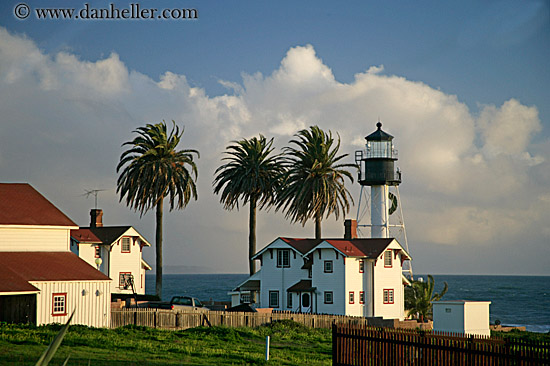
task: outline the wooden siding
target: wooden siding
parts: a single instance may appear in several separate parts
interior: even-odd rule
[[[76,311],[72,321],[73,324],[81,324],[96,327],[108,327],[110,323],[111,301],[109,281],[66,281],[48,282],[30,281],[33,285],[40,289],[40,293],[37,296],[37,304],[36,321],[37,325],[41,325],[51,323],[65,323],[74,309]],[[52,295],[55,293],[67,293],[66,308],[67,315],[63,316],[52,316]]]
[[[331,246],[324,249],[319,249],[310,254],[313,259],[312,272],[312,286],[317,288],[316,292],[318,308],[316,312],[319,313],[345,315],[346,313],[347,295],[345,283],[345,270],[344,257],[339,253],[337,258],[335,249]],[[324,273],[324,260],[333,260],[333,273]],[[333,304],[324,304],[324,291],[333,291]],[[319,251],[321,251],[321,258],[319,258]]]
[[[365,316],[365,308],[367,301],[365,300],[365,304],[360,304],[360,293],[362,290],[365,294],[365,299],[370,294],[365,291],[365,273],[359,273],[359,266],[360,260],[365,260],[362,258],[346,258],[345,269],[345,285],[347,294],[353,290],[355,299],[354,304],[349,304],[349,301],[346,301],[346,315],[355,316]]]
[[[388,319],[395,318],[402,320],[404,319],[404,287],[402,283],[402,268],[400,259],[400,255],[395,256],[392,250],[392,267],[385,267],[384,262],[384,254],[382,253],[376,262],[374,270],[374,288],[375,316],[381,316]],[[383,299],[383,293],[384,289],[394,289],[394,304],[384,304]],[[400,247],[395,240],[387,247],[391,249],[400,249]]]
[[[120,273],[130,273],[134,276],[134,280],[136,293],[141,294],[145,294],[145,288],[141,284],[141,275],[142,271],[141,267],[142,253],[137,239],[138,235],[131,238],[130,247],[130,252],[122,252],[122,237],[113,245],[111,250],[109,253],[109,258],[108,262],[110,263],[109,272],[108,276],[112,279],[111,290],[112,293],[125,293],[130,294],[132,293],[131,289],[124,290],[119,287],[119,277]],[[126,232],[124,236],[136,233],[133,229]]]
[[[0,231],[0,251],[9,251],[14,252],[29,251],[47,251],[51,252],[66,251],[70,251],[70,228],[29,227],[7,227],[3,226]]]
[[[289,245],[279,238],[262,254],[262,265],[260,275],[261,286],[260,295],[260,307],[269,307],[269,291],[279,291],[279,305],[278,310],[288,310],[287,303],[287,289],[301,280],[308,278],[308,271],[300,268],[304,265],[303,257],[298,253]],[[277,250],[290,250],[290,267],[282,268],[277,268]],[[298,306],[297,296],[293,298],[293,310]],[[271,250],[273,254],[273,258],[271,258]]]

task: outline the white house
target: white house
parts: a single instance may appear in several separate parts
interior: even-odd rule
[[[278,238],[257,253],[253,258],[260,260],[262,269],[231,291],[233,307],[241,302],[252,302],[258,307],[266,307],[297,312],[321,313],[373,317],[381,317],[389,319],[404,319],[404,284],[409,283],[402,274],[402,265],[405,260],[410,260],[410,256],[394,238],[357,239],[355,232],[350,232],[345,239],[312,239]]]
[[[0,321],[13,322],[29,322],[37,325],[66,322],[74,309],[75,312],[72,323],[98,327],[110,327],[110,285],[111,279],[88,264],[70,251],[70,231],[79,227],[29,184],[12,184],[0,183]]]
[[[145,272],[151,268],[142,257],[143,248],[151,245],[141,234],[131,226],[104,226],[102,218],[103,212],[99,209],[91,209],[91,226],[71,230],[71,251],[106,275],[115,280],[111,284],[111,294],[117,294],[121,293],[132,294],[132,289],[128,287],[126,281],[130,276],[133,280],[135,293],[140,294],[145,294]]]

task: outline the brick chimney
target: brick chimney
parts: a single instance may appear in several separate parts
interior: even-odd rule
[[[350,219],[346,219],[344,223],[345,228],[344,239],[355,239],[358,237],[357,234],[357,221],[355,220]]]
[[[90,214],[91,219],[90,223],[90,227],[103,227],[102,219],[103,213],[102,209],[91,209]]]

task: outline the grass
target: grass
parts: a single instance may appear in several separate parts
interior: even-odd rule
[[[69,366],[80,365],[151,365],[260,365],[264,364],[283,365],[331,365],[331,331],[327,329],[311,329],[294,322],[286,320],[255,328],[200,327],[181,331],[173,331],[134,326],[128,326],[116,329],[102,329],[76,325],[70,327],[59,350],[50,365],[60,365],[70,354]],[[0,324],[0,365],[34,365],[41,354],[62,326],[60,325],[41,326]],[[265,339],[268,334],[271,338],[270,362],[264,361]]]

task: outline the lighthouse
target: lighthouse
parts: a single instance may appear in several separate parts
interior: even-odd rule
[[[370,228],[370,238],[387,238],[394,237],[403,244],[408,252],[408,246],[398,187],[401,182],[401,172],[396,165],[398,158],[398,152],[393,143],[394,137],[382,130],[382,123],[378,121],[376,131],[365,137],[366,141],[365,150],[355,151],[355,161],[359,168],[359,174],[358,181],[361,186],[361,190],[357,214],[357,228]],[[412,268],[409,261],[408,268],[404,269],[412,278]],[[370,222],[361,222],[366,214],[370,214]],[[367,190],[370,186],[370,194]]]

